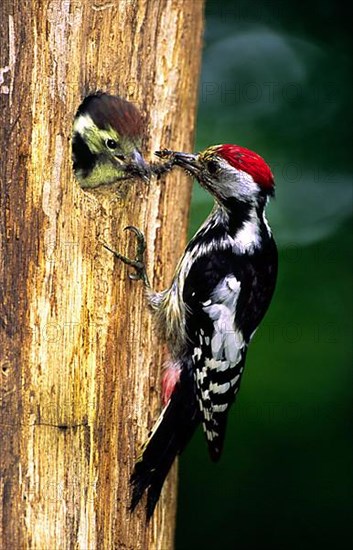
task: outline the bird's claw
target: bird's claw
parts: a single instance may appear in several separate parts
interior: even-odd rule
[[[142,280],[146,286],[149,286],[149,282],[147,274],[146,269],[144,258],[144,254],[146,249],[146,242],[143,233],[137,228],[133,226],[128,226],[124,228],[124,231],[128,230],[133,232],[136,236],[137,242],[137,250],[135,259],[131,259],[125,256],[114,250],[104,243],[103,244],[104,248],[114,254],[114,256],[125,264],[131,267],[135,270],[135,273],[130,273],[128,277],[132,280]]]

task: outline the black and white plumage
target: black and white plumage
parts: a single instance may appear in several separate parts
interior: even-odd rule
[[[270,196],[274,194],[273,176],[266,162],[255,153],[235,145],[224,145],[209,148],[197,155],[164,151],[160,156],[167,156],[177,165],[191,173],[215,197],[215,207],[187,247],[178,265],[170,288],[160,293],[155,293],[148,287],[149,300],[161,331],[168,344],[171,360],[164,377],[163,388],[166,405],[145,444],[132,476],[133,491],[132,510],[136,505],[147,489],[147,513],[150,518],[158,500],[165,478],[175,458],[184,448],[198,425],[202,424],[211,458],[217,461],[221,454],[229,410],[239,390],[249,343],[268,308],[275,288],[277,269],[277,252],[275,243],[265,217],[264,210]]]
[[[203,228],[202,235],[198,234],[188,246],[188,250],[199,255],[191,267],[185,280],[183,296],[186,307],[186,332],[188,336],[187,348],[192,359],[197,398],[203,427],[207,440],[211,458],[217,461],[222,450],[226,421],[230,406],[234,400],[239,389],[246,358],[247,347],[269,304],[274,288],[277,264],[276,246],[264,222],[260,223],[259,237],[250,240],[238,248],[236,244],[236,236],[242,226],[235,230],[236,224],[229,215],[217,208]],[[232,231],[228,227],[233,223]]]

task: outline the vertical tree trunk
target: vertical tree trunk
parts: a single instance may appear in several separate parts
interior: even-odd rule
[[[130,223],[142,229],[147,237],[149,273],[155,287],[161,289],[168,283],[185,240],[191,183],[180,171],[148,186],[138,182],[129,185],[124,199],[113,193],[83,192],[72,176],[70,141],[73,116],[84,95],[98,89],[118,94],[136,103],[147,117],[145,151],[165,147],[189,151],[193,147],[196,95],[200,61],[203,0],[35,0],[24,2],[5,0],[1,7],[0,108],[4,118],[1,124],[1,261],[0,265],[1,433],[1,484],[2,544],[4,548],[49,550],[65,548],[98,549],[172,549],[176,498],[176,469],[170,474],[152,522],[146,527],[144,509],[141,505],[133,515],[127,511],[130,495],[128,480],[137,453],[160,410],[160,374],[164,354],[155,334],[144,300],[142,285],[127,279],[127,269],[101,246],[101,240],[132,256],[135,248],[123,228]]]

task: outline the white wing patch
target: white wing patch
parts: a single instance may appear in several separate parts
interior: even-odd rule
[[[226,393],[230,388],[230,383],[228,382],[222,384],[212,383],[210,385],[209,391],[213,393],[218,394]]]
[[[198,401],[203,420],[203,425],[208,441],[215,441],[218,436],[218,421],[222,414],[226,412],[238,390],[242,370],[241,361],[244,355],[246,344],[242,335],[235,325],[236,308],[241,288],[240,283],[234,275],[229,275],[220,281],[209,299],[202,303],[202,308],[212,322],[214,332],[206,334],[205,329],[201,327],[197,335],[192,357],[195,368],[195,379],[198,390]]]
[[[203,309],[214,323],[214,331],[211,342],[212,355],[214,359],[219,360],[223,357],[231,363],[238,362],[240,351],[244,344],[242,336],[235,328],[234,321],[236,310],[236,306],[240,290],[240,282],[232,275],[224,278],[216,287],[212,295],[212,300],[210,305],[204,305]]]
[[[194,362],[195,362],[195,359],[200,360],[200,359],[202,355],[202,351],[200,347],[196,347],[195,349],[194,347],[194,352],[192,357]]]

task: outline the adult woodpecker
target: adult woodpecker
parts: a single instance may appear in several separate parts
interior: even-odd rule
[[[156,315],[158,325],[168,345],[171,358],[163,378],[163,391],[165,406],[142,450],[131,477],[133,489],[131,509],[135,507],[147,490],[147,516],[151,516],[159,497],[166,476],[175,458],[185,447],[198,425],[202,424],[211,458],[215,461],[219,459],[222,449],[229,409],[239,390],[249,343],[267,310],[275,288],[277,269],[277,249],[265,216],[265,208],[274,191],[274,180],[270,168],[258,154],[240,146],[227,144],[210,147],[198,154],[189,154],[167,151],[160,152],[158,156],[171,158],[173,163],[190,173],[216,199],[213,210],[187,246],[177,266],[171,285],[167,290],[157,293],[150,289],[143,260],[144,242],[142,232],[130,226],[137,236],[139,244],[137,260],[131,260],[108,248],[116,257],[134,268],[136,272],[131,277],[145,281],[150,306]]]
[[[141,149],[143,134],[143,119],[138,109],[130,102],[119,97],[102,92],[96,92],[86,97],[79,107],[74,118],[72,144],[73,169],[82,188],[94,188],[133,178],[138,178],[148,181],[153,174],[158,176],[171,169],[171,163],[162,164],[158,163],[147,164],[142,156]]]

